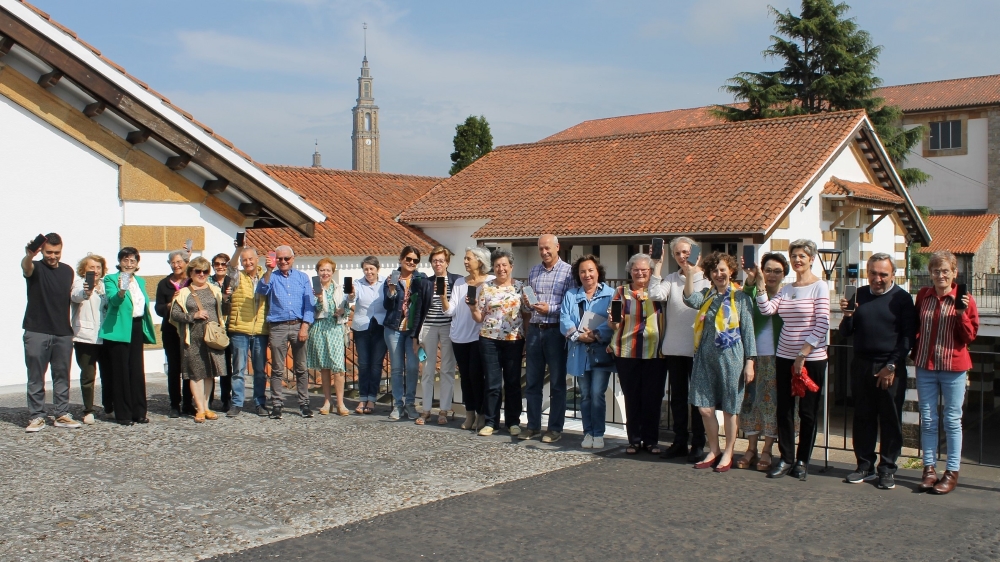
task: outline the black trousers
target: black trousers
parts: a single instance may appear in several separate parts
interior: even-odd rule
[[[897,370],[892,384],[887,390],[877,387],[875,374],[885,366],[884,362],[877,363],[855,356],[851,365],[851,385],[854,402],[853,432],[854,438],[853,442],[859,470],[870,470],[875,467],[876,459],[875,449],[877,440],[880,441],[880,461],[877,469],[880,474],[895,474],[897,467],[896,462],[900,455],[903,442],[902,427],[902,415],[906,389],[906,376],[905,365]]]
[[[665,360],[661,358],[653,359],[616,358],[616,366],[624,398],[626,415],[626,429],[629,443],[633,445],[654,445],[658,443],[662,404],[667,376]]]
[[[105,340],[112,379],[114,410],[116,420],[120,422],[139,421],[147,416],[147,408],[143,353],[144,336],[142,326],[143,317],[133,319],[130,342],[120,342]]]
[[[486,385],[484,393],[484,413],[488,424],[498,430],[500,422],[501,386],[503,391],[504,418],[507,428],[520,425],[520,417],[522,409],[521,370],[525,340],[497,340],[481,337],[479,341],[482,361],[486,377]]]
[[[100,375],[102,395],[102,405],[107,415],[114,411],[113,388],[106,350],[103,345],[80,342],[74,342],[76,361],[81,371],[80,378],[81,391],[84,405],[84,414],[94,413],[94,390],[98,367]]]
[[[182,403],[184,411],[193,411],[191,390],[189,385],[182,380],[181,373],[181,343],[177,332],[171,324],[161,327],[162,342],[167,362],[167,381],[170,409],[182,409]]]
[[[670,407],[673,420],[674,442],[687,446],[689,438],[689,415],[691,422],[690,440],[693,448],[698,449],[704,449],[706,442],[706,436],[703,418],[697,408],[689,404],[689,386],[693,363],[693,357],[679,356],[666,356],[664,359],[668,370],[670,390]]]
[[[483,397],[485,385],[485,375],[482,363],[479,340],[468,343],[452,343],[453,350],[460,375],[460,382],[464,405],[468,412],[483,412]]]
[[[820,388],[817,392],[806,392],[806,396],[798,399],[799,419],[799,440],[797,449],[794,448],[795,440],[795,398],[791,393],[792,368],[795,360],[776,357],[776,390],[777,394],[776,409],[779,449],[782,460],[789,464],[799,460],[809,464],[817,433],[818,419],[827,367],[827,360],[805,362],[805,367],[810,377]]]

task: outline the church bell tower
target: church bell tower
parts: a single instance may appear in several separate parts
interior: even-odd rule
[[[352,171],[376,172],[380,171],[379,154],[378,108],[374,103],[372,80],[365,51],[361,69],[361,74],[358,80],[358,92],[357,105],[353,108],[352,159]]]

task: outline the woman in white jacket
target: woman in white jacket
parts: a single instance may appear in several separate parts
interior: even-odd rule
[[[83,424],[94,424],[94,396],[97,365],[100,367],[102,394],[102,403],[106,415],[113,414],[113,395],[106,359],[102,351],[103,340],[99,337],[98,333],[107,309],[107,299],[102,281],[107,269],[105,258],[91,254],[80,260],[76,269],[78,276],[72,289],[71,298],[71,322],[74,333],[74,345],[77,364],[81,370],[80,381],[84,407]],[[86,283],[87,272],[94,272],[94,281],[92,285]]]

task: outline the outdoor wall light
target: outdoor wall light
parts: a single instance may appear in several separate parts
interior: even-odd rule
[[[820,257],[822,266],[826,276],[826,281],[830,280],[833,272],[837,266],[843,250],[835,249],[829,249],[824,248],[816,250]]]

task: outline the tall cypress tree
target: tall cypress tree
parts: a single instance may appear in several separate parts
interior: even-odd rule
[[[455,150],[450,156],[453,164],[449,172],[453,176],[482,156],[490,152],[493,147],[493,140],[489,125],[484,116],[469,116],[463,123],[456,126],[456,132],[453,142]]]
[[[924,183],[930,176],[916,168],[902,169],[910,149],[922,139],[922,127],[904,130],[900,125],[902,114],[898,107],[888,106],[875,92],[882,82],[874,73],[882,47],[873,45],[870,34],[859,28],[854,19],[845,17],[850,8],[846,3],[836,3],[832,0],[802,0],[800,15],[794,15],[789,11],[781,12],[769,6],[769,11],[775,19],[776,34],[771,36],[772,44],[764,52],[765,57],[777,59],[783,63],[781,70],[765,72],[743,72],[729,79],[722,89],[733,95],[736,101],[746,103],[747,107],[716,106],[715,113],[720,117],[733,121],[856,109],[865,109],[906,186]]]

